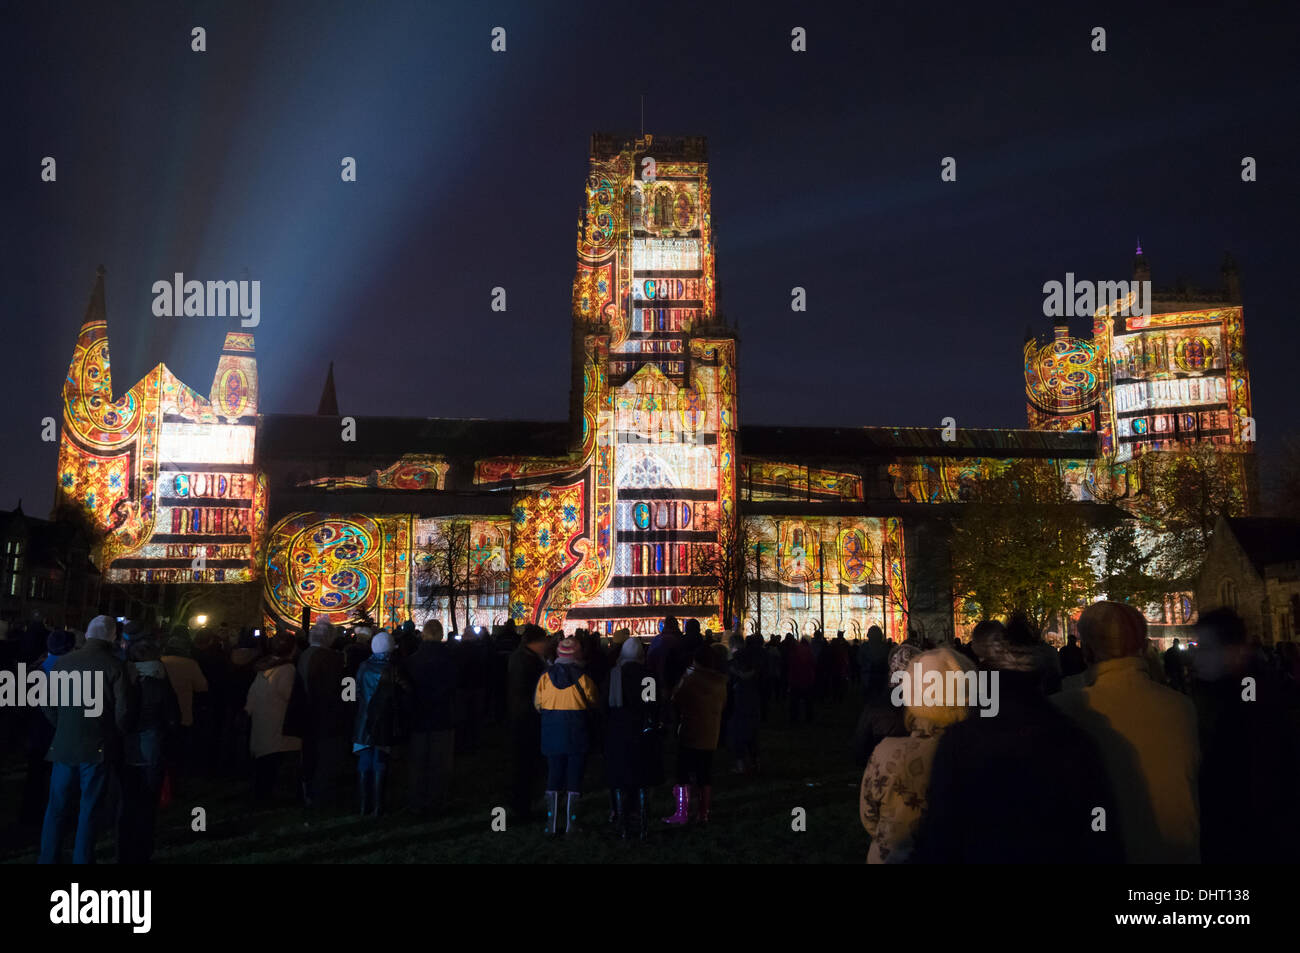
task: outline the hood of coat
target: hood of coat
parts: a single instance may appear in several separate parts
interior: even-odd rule
[[[138,676],[142,678],[167,678],[166,669],[161,661],[153,660],[155,661],[138,661],[130,663]]]
[[[549,677],[556,689],[564,689],[578,683],[584,673],[584,668],[582,664],[574,662],[556,662],[548,670]]]
[[[702,679],[707,683],[718,682],[722,682],[726,680],[726,673],[718,671],[698,665],[692,665],[688,670],[688,674]]]
[[[294,660],[290,657],[265,656],[257,661],[254,666],[256,671],[263,673],[280,666],[287,665],[291,665]]]

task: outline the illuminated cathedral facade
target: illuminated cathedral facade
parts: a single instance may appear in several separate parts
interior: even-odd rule
[[[438,617],[451,629],[515,622],[652,635],[665,615],[698,618],[705,627],[808,634],[821,627],[859,637],[874,623],[897,639],[911,626],[933,633],[958,626],[945,537],[973,483],[1016,459],[1056,466],[1078,500],[1110,499],[1140,508],[1140,488],[1125,482],[1122,493],[1094,492],[1131,479],[1127,465],[1144,453],[1170,450],[1187,441],[1210,441],[1225,452],[1249,454],[1250,400],[1235,274],[1223,300],[1182,300],[1186,307],[1134,320],[1099,311],[1090,340],[1072,338],[1066,328],[1024,347],[1029,429],[793,428],[741,425],[737,404],[737,335],[718,313],[708,159],[705,139],[597,136],[592,141],[571,306],[573,353],[570,420],[557,422],[342,417],[329,390],[317,415],[265,414],[259,407],[253,334],[229,333],[209,393],[192,391],[161,364],[122,396],[113,398],[102,270],[65,381],[57,501],[86,515],[104,536],[97,559],[107,582],[133,586],[244,585],[258,592],[263,625],[298,627],[306,614],[343,624],[365,616],[387,626]],[[1174,600],[1158,610],[1157,624],[1186,624],[1195,610]],[[729,565],[744,582],[719,584]]]

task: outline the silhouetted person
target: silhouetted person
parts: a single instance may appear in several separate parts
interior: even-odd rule
[[[761,687],[762,671],[766,663],[766,655],[761,636],[752,636],[742,640],[739,634],[731,637],[736,643],[733,654],[728,664],[728,698],[724,732],[727,746],[735,760],[735,773],[759,770],[759,758],[758,735],[761,718]]]
[[[303,801],[309,807],[328,805],[335,800],[337,782],[346,762],[348,727],[347,711],[342,699],[343,656],[331,647],[336,637],[335,627],[323,620],[317,620],[309,630],[309,647],[298,657],[297,672],[305,696],[307,723],[303,739],[302,772]]]
[[[75,797],[80,793],[73,863],[93,863],[102,802],[123,755],[122,740],[134,713],[134,696],[124,666],[114,650],[116,627],[114,618],[100,614],[88,625],[85,646],[60,657],[51,668],[52,674],[71,673],[84,684],[86,675],[99,687],[98,713],[85,704],[86,699],[59,698],[61,704],[43,709],[55,732],[46,759],[52,762],[49,798],[41,836],[40,863],[60,863],[64,830],[71,817]]]
[[[507,707],[511,780],[509,798],[510,808],[515,819],[527,820],[532,817],[542,762],[540,754],[540,716],[535,706],[535,693],[538,681],[546,668],[545,656],[548,644],[546,633],[539,625],[527,624],[522,631],[519,645],[509,658],[507,680]]]
[[[690,821],[692,800],[698,804],[697,820],[706,824],[710,818],[712,794],[712,765],[720,734],[722,714],[726,701],[725,651],[719,646],[699,646],[695,658],[672,695],[672,702],[678,713],[678,750],[675,789],[676,813],[665,819],[666,823],[680,825]]]
[[[255,665],[256,674],[249,689],[245,707],[250,722],[249,751],[254,761],[253,797],[258,801],[268,801],[272,797],[283,763],[292,754],[302,750],[302,738],[285,733],[285,721],[297,676],[293,663],[294,639],[290,634],[281,632],[271,640],[271,654],[260,659]]]
[[[921,651],[914,643],[907,642],[894,647],[888,654],[886,678],[872,680],[874,691],[866,700],[855,730],[853,745],[855,763],[860,768],[865,768],[878,744],[885,738],[908,735],[903,707],[893,704],[891,697],[893,685],[889,677],[895,673],[906,673]],[[882,632],[880,642],[882,646],[888,647]]]
[[[152,639],[138,638],[130,642],[126,670],[137,700],[129,730],[125,734],[117,838],[117,859],[119,863],[146,863],[152,858],[157,811],[166,768],[169,735],[173,737],[180,726],[182,713],[157,644]]]
[[[1062,678],[1066,678],[1082,673],[1087,667],[1083,650],[1079,645],[1077,637],[1072,634],[1067,637],[1067,642],[1059,651],[1059,659]]]
[[[605,752],[606,781],[615,793],[616,824],[622,837],[629,837],[634,822],[640,839],[646,838],[648,831],[650,789],[664,783],[664,774],[659,693],[652,674],[644,663],[645,649],[640,640],[627,637],[621,645],[617,662],[610,673],[607,699],[609,718],[606,735]]]
[[[1092,737],[1101,753],[1116,798],[1119,822],[1128,863],[1197,863],[1199,859],[1199,828],[1197,786],[1200,759],[1195,710],[1188,698],[1152,680],[1146,666],[1147,624],[1141,613],[1128,605],[1101,601],[1083,612],[1078,625],[1088,666],[1082,689],[1066,690],[1052,696],[1052,703]]]
[[[53,727],[41,708],[23,709],[24,738],[27,756],[27,765],[19,816],[20,823],[25,826],[39,827],[45,811],[50,786],[51,764],[46,758],[54,734]],[[38,665],[42,671],[48,673],[60,657],[72,651],[75,641],[73,634],[63,629],[49,632],[47,639],[47,653]]]
[[[1179,640],[1175,637],[1170,648],[1163,653],[1163,666],[1167,682],[1170,688],[1180,692],[1186,692],[1186,670],[1182,647]]]
[[[1300,852],[1300,753],[1295,718],[1279,675],[1266,669],[1248,640],[1243,621],[1230,609],[1216,609],[1201,615],[1197,623],[1196,673],[1200,682],[1195,698],[1200,719],[1203,758],[1200,782],[1202,860],[1206,863],[1293,863]]]
[[[430,619],[424,624],[418,650],[403,663],[412,686],[413,704],[409,754],[410,776],[409,807],[417,813],[444,806],[452,772],[455,736],[454,705],[457,677],[456,663],[448,646],[444,643],[442,626],[438,620]]]
[[[801,715],[808,722],[813,721],[814,701],[816,685],[816,662],[812,645],[807,637],[793,643],[786,660],[789,695],[789,718],[791,726],[797,724]]]
[[[663,621],[662,628],[648,646],[646,662],[662,689],[670,693],[684,669],[677,668],[680,657],[680,644],[682,635],[677,620],[674,616],[667,616]]]
[[[394,747],[409,738],[412,692],[411,683],[397,661],[392,638],[388,632],[381,630],[374,634],[370,642],[371,655],[359,667],[357,675],[357,694],[358,702],[353,735],[353,750],[358,756],[358,786],[361,816],[378,816],[384,812],[390,758]]]

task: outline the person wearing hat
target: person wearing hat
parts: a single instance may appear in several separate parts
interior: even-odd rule
[[[122,756],[122,740],[134,713],[134,695],[122,661],[115,654],[116,622],[110,615],[96,616],[88,626],[86,646],[62,656],[50,667],[51,674],[71,673],[84,683],[88,678],[95,687],[98,712],[84,704],[47,705],[42,711],[55,729],[46,759],[52,762],[49,797],[42,830],[39,863],[60,863],[65,828],[70,820],[79,791],[80,796],[73,858],[75,863],[93,863],[102,801]]]
[[[397,661],[393,639],[387,631],[380,629],[370,640],[371,656],[361,663],[356,676],[358,705],[353,735],[353,752],[358,755],[358,786],[361,815],[379,816],[383,813],[389,762],[393,747],[409,738],[412,696],[412,683]]]
[[[535,706],[535,693],[539,680],[546,669],[547,634],[540,626],[528,624],[523,627],[518,647],[509,656],[507,667],[507,711],[511,767],[509,802],[513,817],[517,820],[531,820],[543,763],[539,752],[541,723],[540,716]]]
[[[1146,667],[1147,623],[1141,612],[1128,605],[1105,601],[1090,606],[1079,618],[1078,627],[1087,668],[1084,687],[1052,696],[1053,704],[1097,742],[1116,790],[1127,863],[1196,863],[1200,862],[1197,788],[1201,762],[1194,704],[1182,693],[1153,681]]]
[[[876,745],[863,775],[860,787],[860,819],[871,840],[867,863],[903,863],[909,858],[916,828],[924,811],[934,755],[945,728],[967,718],[971,700],[951,698],[942,693],[938,699],[914,698],[903,708],[908,735],[901,737],[885,737]],[[920,653],[894,651],[895,657],[906,657],[897,670],[903,678],[912,679],[914,670],[919,670],[922,681],[933,672],[943,679],[950,672],[964,675],[975,671],[975,665],[964,655],[946,647]]]
[[[561,832],[559,825],[560,793],[564,793],[565,834],[578,831],[577,812],[586,757],[590,742],[590,713],[599,702],[596,684],[584,670],[581,644],[577,638],[569,637],[560,641],[555,662],[539,677],[534,694],[534,706],[540,714],[541,751],[548,761],[548,777],[546,793],[547,832],[553,834]]]

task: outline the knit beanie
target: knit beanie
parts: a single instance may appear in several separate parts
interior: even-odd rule
[[[560,661],[566,661],[581,662],[583,657],[582,650],[579,640],[573,637],[566,637],[559,644],[556,658]]]
[[[87,640],[95,639],[110,642],[115,641],[116,637],[115,619],[108,615],[99,615],[92,619],[87,628],[86,635]]]
[[[47,651],[50,655],[59,656],[71,651],[75,643],[75,638],[71,632],[64,630],[54,630],[47,638]]]
[[[975,664],[964,655],[946,647],[942,647],[921,653],[912,663],[907,674],[909,678],[913,676],[912,670],[919,667],[921,676],[920,682],[924,690],[928,673],[935,672],[943,679],[939,705],[925,705],[924,692],[920,698],[912,698],[907,710],[914,721],[936,726],[948,725],[962,720],[967,716],[970,706],[977,703],[973,693],[966,690],[972,687],[968,681],[961,691],[966,692],[965,705],[957,706],[954,698],[946,696],[948,681],[947,673],[952,672],[962,674],[975,671]]]

